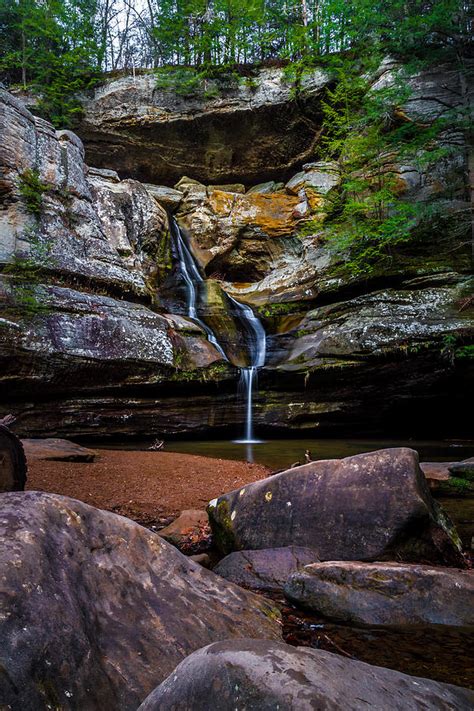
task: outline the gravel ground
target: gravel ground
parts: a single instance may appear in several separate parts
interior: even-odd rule
[[[270,470],[262,465],[169,452],[156,452],[100,450],[95,462],[87,463],[29,460],[27,489],[56,493],[78,499],[91,505],[121,514],[148,526],[162,526],[185,509],[204,509],[210,500],[222,494],[269,475]]]

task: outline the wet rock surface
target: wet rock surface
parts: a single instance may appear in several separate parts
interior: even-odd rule
[[[311,547],[321,560],[389,560],[428,561],[463,565],[459,541],[449,522],[432,498],[418,463],[418,454],[411,449],[401,448],[380,450],[343,459],[313,462],[278,474],[210,501],[208,509],[214,539],[220,550],[226,553],[237,550],[277,548],[290,545]]]
[[[317,559],[315,552],[310,549],[296,546],[258,550],[237,551],[228,555],[217,564],[213,569],[215,573],[236,584],[248,589],[264,592],[281,593],[289,576]]]
[[[139,711],[167,711],[173,707],[185,711],[203,711],[212,707],[228,711],[238,708],[256,708],[268,711],[278,708],[299,711],[321,708],[337,711],[342,708],[359,711],[361,707],[399,711],[417,711],[421,708],[435,711],[453,709],[468,711],[474,701],[474,693],[467,689],[407,675],[344,658],[327,652],[291,647],[281,643],[247,640],[216,643],[196,652],[178,666],[174,673],[155,690],[140,706]]]
[[[161,371],[172,366],[174,349],[168,323],[162,316],[139,304],[63,287],[44,284],[31,284],[27,293],[36,300],[37,307],[32,310],[24,307],[21,287],[11,277],[0,277],[0,311],[3,315],[0,329],[2,374],[9,377],[3,388],[5,396],[17,397],[22,393],[26,394],[43,390],[51,395],[57,390],[66,389],[73,392],[86,388],[94,389],[136,381],[140,378],[159,379]]]
[[[53,707],[64,709],[87,709],[110,708],[134,711],[143,699],[190,653],[206,644],[238,635],[279,639],[278,614],[270,604],[194,564],[156,535],[127,519],[57,495],[28,492],[3,494],[0,499],[2,591],[0,623],[1,651],[0,703],[16,711],[36,711]]]
[[[470,570],[459,570],[448,568],[435,568],[424,565],[409,565],[390,563],[330,562],[311,564],[290,576],[285,586],[285,593],[290,600],[326,618],[343,623],[378,625],[414,625],[433,624],[457,626],[474,625],[474,572]]]

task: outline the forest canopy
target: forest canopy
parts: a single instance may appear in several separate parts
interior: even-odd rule
[[[33,90],[40,95],[39,111],[56,125],[72,125],[75,113],[81,112],[76,93],[95,84],[106,71],[182,67],[201,72],[199,77],[273,63],[308,65],[327,62],[335,55],[352,51],[358,58],[383,52],[410,58],[443,51],[465,54],[472,36],[470,0],[305,0],[0,0],[0,79],[9,86],[16,85]]]
[[[472,30],[468,0],[310,0],[0,0],[0,67],[2,75],[9,81],[47,83],[54,80],[60,63],[75,77],[104,71],[135,67],[152,68],[167,65],[199,66],[208,65],[253,64],[278,60],[297,60],[306,56],[314,58],[358,47],[365,50],[383,45],[386,51],[408,53],[441,46],[450,47],[469,42]]]

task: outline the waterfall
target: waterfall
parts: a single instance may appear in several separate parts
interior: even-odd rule
[[[247,305],[239,302],[229,295],[227,295],[230,300],[233,304],[241,322],[246,328],[249,338],[249,346],[250,366],[240,369],[240,377],[239,390],[243,393],[246,403],[246,417],[244,439],[238,442],[246,444],[259,443],[254,437],[253,426],[253,393],[257,383],[257,369],[265,364],[266,350],[266,335],[261,323],[255,315],[252,309]]]
[[[245,398],[246,407],[244,439],[237,442],[247,444],[259,443],[254,439],[253,424],[253,396],[257,383],[257,370],[264,365],[266,354],[266,336],[264,328],[250,306],[241,303],[226,293],[227,297],[231,303],[237,320],[245,331],[249,357],[249,366],[240,368],[239,390]],[[193,254],[186,243],[175,219],[171,217],[170,221],[171,225],[171,231],[175,241],[180,273],[185,283],[186,291],[187,315],[201,326],[205,332],[209,340],[226,360],[229,360],[212,330],[197,314],[198,300],[200,288],[204,281]]]
[[[201,275],[193,255],[188,247],[174,218],[171,218],[170,222],[171,226],[171,231],[175,239],[178,258],[179,269],[185,283],[187,296],[187,315],[201,326],[205,332],[209,342],[212,343],[225,360],[228,360],[226,355],[212,330],[197,316],[197,299],[200,286],[204,281]]]

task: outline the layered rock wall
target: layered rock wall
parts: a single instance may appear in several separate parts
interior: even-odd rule
[[[340,190],[340,165],[336,162],[310,161],[321,124],[321,99],[329,78],[317,72],[306,77],[307,86],[296,103],[279,69],[263,70],[255,87],[243,85],[213,99],[197,96],[184,100],[169,91],[157,90],[151,74],[109,81],[87,98],[82,132],[87,154],[109,169],[86,168],[81,140],[34,117],[19,101],[3,91],[0,112],[1,143],[0,288],[0,328],[3,412],[16,411],[20,430],[40,434],[157,434],[234,432],[244,418],[244,406],[236,397],[237,371],[222,361],[199,326],[184,317],[183,285],[172,266],[172,253],[165,210],[172,211],[207,280],[207,317],[237,364],[242,362],[242,345],[222,290],[256,309],[267,331],[267,359],[255,405],[255,423],[264,430],[379,432],[410,430],[425,434],[466,427],[467,378],[472,377],[473,312],[470,249],[465,232],[456,220],[393,253],[391,259],[368,274],[346,270],[347,255],[332,246],[327,225],[327,208]],[[441,194],[446,215],[465,211],[466,148],[462,134],[443,132],[438,146],[443,156],[429,171],[392,156],[388,164],[403,197],[427,205]],[[453,68],[443,67],[414,79],[411,99],[400,110],[403,121],[433,119],[453,97],[458,75]],[[386,61],[375,78],[375,88],[391,82],[397,65]],[[30,193],[32,175],[40,182],[39,210],[32,211]],[[120,180],[113,167],[125,175],[165,181],[165,185],[143,184],[131,179]]]

